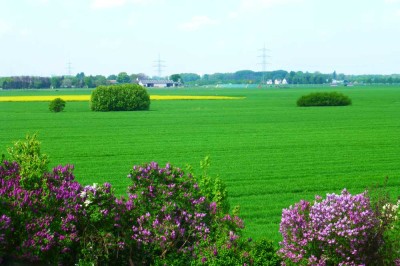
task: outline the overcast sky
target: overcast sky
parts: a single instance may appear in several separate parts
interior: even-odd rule
[[[128,73],[145,73],[150,76],[157,75],[157,61],[159,56],[164,61],[163,76],[178,73],[196,73],[201,74],[245,70],[262,71],[262,47],[267,47],[267,70],[303,71],[329,73],[335,71],[347,74],[385,74],[400,73],[400,0],[64,0],[0,0],[0,76],[19,75],[39,75],[44,76],[68,74],[68,61],[73,74],[77,73],[111,75],[124,71]]]

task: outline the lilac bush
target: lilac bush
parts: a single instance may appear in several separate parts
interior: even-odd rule
[[[338,265],[358,265],[376,261],[377,255],[377,248],[383,244],[383,239],[374,234],[381,224],[376,214],[371,207],[370,199],[366,196],[366,192],[352,196],[347,190],[343,190],[340,195],[334,194],[328,194],[326,199],[324,200],[317,196],[314,205],[306,201],[301,201],[288,209],[283,209],[280,231],[284,239],[280,244],[280,254],[287,264],[329,265],[333,264]]]
[[[28,189],[21,187],[18,164],[4,161],[0,167],[0,192],[2,217],[7,217],[8,223],[5,227],[0,225],[0,234],[6,239],[4,245],[8,255],[11,254],[14,258],[25,259],[29,261],[39,261],[44,259],[54,262],[71,259],[71,252],[79,239],[76,227],[81,204],[80,200],[77,196],[81,188],[79,184],[75,182],[72,173],[72,166],[67,166],[63,167],[59,166],[43,176],[45,186],[41,187]],[[4,228],[7,229],[4,233]]]
[[[106,183],[102,185],[96,184],[85,186],[79,195],[82,201],[82,211],[79,222],[80,239],[79,254],[80,262],[84,264],[107,264],[111,261],[116,264],[123,264],[125,258],[124,253],[126,250],[125,239],[128,234],[128,228],[122,227],[121,215],[125,210],[125,205],[123,200],[116,198],[112,189],[111,184]]]
[[[178,256],[190,256],[195,248],[199,245],[200,241],[207,239],[210,234],[210,224],[212,219],[210,209],[210,202],[202,195],[198,185],[190,174],[185,174],[180,168],[175,168],[168,164],[162,169],[157,163],[154,162],[140,166],[134,166],[128,176],[131,180],[132,184],[128,189],[128,198],[126,202],[126,208],[133,211],[125,213],[124,221],[130,221],[131,238],[142,255],[141,261],[149,257],[156,257],[165,258],[171,255]]]

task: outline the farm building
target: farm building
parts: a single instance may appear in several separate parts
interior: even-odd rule
[[[175,82],[171,80],[140,80],[139,79],[138,84],[143,86],[146,87],[156,87],[160,88],[171,87],[177,87],[181,85],[181,83],[179,82]]]

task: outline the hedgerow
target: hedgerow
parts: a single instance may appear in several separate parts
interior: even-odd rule
[[[94,90],[92,91],[90,103],[91,110],[96,111],[129,111],[148,110],[150,106],[150,97],[147,92],[145,88],[137,84],[118,84],[120,85],[103,86],[99,86]]]
[[[297,101],[297,106],[301,107],[318,106],[344,106],[351,105],[351,100],[349,97],[337,92],[317,92],[315,93],[311,93],[307,95],[301,96]]]

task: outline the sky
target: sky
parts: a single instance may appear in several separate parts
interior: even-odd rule
[[[278,70],[311,72],[357,74],[389,74],[400,73],[400,0],[113,0],[0,0],[0,76],[15,76],[24,75],[45,76],[73,74],[83,72],[87,75],[107,75],[123,72],[130,74],[144,73],[150,76],[158,75],[158,59],[162,61],[162,77],[177,73],[190,73],[205,74],[235,72],[239,70],[263,71],[263,48],[266,47],[266,71]]]

